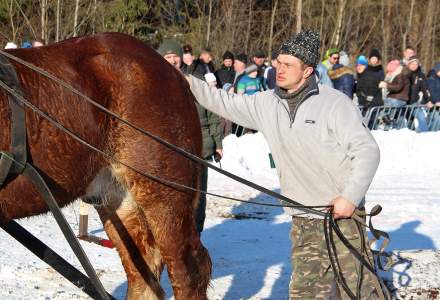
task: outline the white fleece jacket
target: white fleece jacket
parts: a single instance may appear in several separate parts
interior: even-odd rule
[[[245,127],[257,130],[263,133],[272,152],[276,165],[280,181],[282,194],[305,205],[328,205],[330,201],[339,196],[343,197],[359,207],[364,206],[364,197],[370,185],[379,164],[380,154],[378,146],[370,132],[364,125],[359,110],[348,97],[338,91],[323,85],[316,85],[315,91],[298,106],[294,115],[289,110],[287,101],[279,97],[273,90],[257,93],[251,96],[230,94],[223,90],[208,86],[205,82],[191,76],[191,89],[198,102],[207,109],[221,116]],[[301,213],[291,208],[285,208],[289,214]],[[306,215],[311,218],[316,218],[316,215]]]

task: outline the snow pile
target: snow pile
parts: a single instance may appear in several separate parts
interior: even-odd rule
[[[425,133],[419,134],[406,130],[384,132],[372,132],[381,149],[381,162],[375,178],[367,195],[367,210],[375,204],[381,204],[384,210],[374,221],[377,228],[388,231],[391,237],[390,249],[398,256],[398,263],[391,272],[383,275],[397,291],[399,298],[427,299],[436,295],[440,286],[440,266],[438,249],[440,245],[440,219],[436,216],[440,209],[440,133]],[[210,253],[213,264],[212,283],[208,293],[210,299],[288,299],[287,292],[291,270],[290,261],[290,242],[288,238],[292,219],[283,213],[282,208],[259,206],[208,197],[206,226],[202,236],[203,243]],[[9,300],[22,299],[89,299],[86,295],[48,267],[4,232],[0,232],[0,298]],[[275,168],[271,170],[268,156],[269,150],[263,136],[258,133],[241,137],[229,136],[224,140],[224,158],[221,163],[222,168],[278,192],[279,185]],[[101,247],[81,241],[84,248],[107,290],[118,299],[124,299],[126,287],[126,278],[115,250]],[[36,235],[75,266],[80,267],[52,217],[48,214],[19,221],[23,226]],[[246,200],[275,203],[273,199],[214,172],[209,173],[209,191]],[[78,202],[62,210],[74,230],[78,233]],[[95,235],[106,237],[96,213],[92,211],[89,217],[89,232]],[[165,272],[162,282],[168,297],[172,298],[172,291]]]

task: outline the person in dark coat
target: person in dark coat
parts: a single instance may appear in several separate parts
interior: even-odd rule
[[[385,77],[385,74],[382,66],[381,59],[381,55],[379,50],[374,48],[372,49],[371,50],[369,56],[369,62],[368,67],[369,69],[374,71],[376,76],[382,81]]]
[[[271,66],[267,68],[266,69],[264,75],[264,80],[265,90],[269,89],[271,90],[275,88],[276,84],[276,69],[278,53],[277,51],[273,51],[271,55]]]
[[[410,93],[409,97],[408,104],[411,105],[425,104],[431,101],[431,96],[429,91],[427,87],[426,78],[421,69],[418,58],[415,56],[413,56],[408,59],[407,66],[410,71],[409,77],[410,83]],[[430,130],[427,123],[425,112],[426,114],[425,108],[418,107],[409,113],[413,115],[406,116],[412,119],[414,116],[417,120],[416,127],[416,132],[422,132]]]
[[[256,50],[252,56],[252,61],[258,68],[258,72],[257,76],[261,81],[261,83],[263,83],[262,80],[263,79],[265,70],[267,67],[264,63],[266,58],[266,55],[264,51],[259,49],[257,50]]]
[[[222,145],[223,133],[220,124],[220,118],[215,114],[202,107],[198,102],[195,102],[201,125],[203,142],[203,147],[202,156],[205,160],[210,161],[214,158],[217,160],[221,159],[223,154]],[[183,50],[179,43],[176,40],[170,39],[168,40],[164,40],[157,50],[169,63],[186,75],[190,74],[208,82],[213,87],[216,83],[214,73],[206,73],[202,75],[202,72],[195,72],[195,68],[182,68],[182,62]],[[203,232],[204,223],[206,215],[206,194],[200,192],[200,197],[198,205],[195,209],[195,216],[196,226],[199,233]],[[207,190],[208,177],[208,168],[203,165],[200,181],[200,190],[205,191]],[[187,73],[187,71],[191,72],[193,73]]]
[[[215,75],[217,79],[217,84],[218,88],[222,88],[227,84],[228,84],[232,85],[234,83],[235,73],[234,68],[233,70],[234,59],[234,55],[230,51],[226,51],[223,55],[223,62],[222,67],[215,72]]]
[[[379,87],[379,83],[384,80],[384,76],[383,69],[381,65],[377,66],[371,66],[365,56],[359,56],[357,62],[356,68],[357,70],[356,93],[358,100],[359,105],[367,109],[371,107],[379,106],[383,105],[382,93]]]
[[[409,76],[410,80],[410,98],[407,104],[411,104],[420,103],[425,104],[431,100],[431,96],[429,91],[427,87],[427,81],[426,77],[422,71],[420,65],[418,58],[415,56],[409,58],[407,64],[408,69],[411,71]],[[421,93],[422,97],[419,97]]]
[[[204,80],[204,75],[210,73],[215,73],[215,68],[213,62],[211,51],[208,49],[203,49],[200,54],[198,59],[194,61],[191,75],[192,75],[200,79]]]
[[[430,118],[430,122],[429,126],[430,130],[440,130],[440,63],[437,63],[429,73],[427,83],[427,85],[431,95],[431,101],[427,103],[427,107],[431,110],[429,117]]]
[[[428,90],[430,91],[431,97],[431,104],[440,106],[440,63],[437,63],[429,73],[427,84]]]
[[[354,87],[355,83],[354,79],[353,72],[350,68],[338,63],[333,65],[332,70],[328,70],[328,74],[333,83],[334,88],[340,91],[345,94],[353,100]]]
[[[183,51],[182,62],[181,70],[186,74],[191,74],[193,73],[194,65],[194,61],[195,59],[193,53],[192,46],[188,44],[187,44],[183,46]]]

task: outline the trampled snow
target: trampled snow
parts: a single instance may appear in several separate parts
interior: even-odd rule
[[[389,232],[392,241],[388,248],[400,260],[390,272],[382,274],[399,291],[395,294],[400,298],[428,299],[437,293],[440,287],[440,254],[436,251],[440,246],[440,219],[436,214],[440,212],[440,133],[425,133],[419,134],[406,130],[373,132],[381,150],[381,163],[367,196],[367,210],[377,203],[383,207],[382,213],[374,219],[375,227]],[[283,213],[282,208],[253,205],[209,197],[207,208],[207,222],[202,237],[203,243],[210,253],[213,264],[212,282],[208,292],[210,299],[288,299],[287,292],[291,269],[289,232],[291,225],[291,218]],[[89,299],[86,295],[50,268],[3,231],[0,231],[0,299]],[[262,135],[258,133],[241,137],[229,136],[224,140],[224,158],[221,163],[222,168],[278,192],[279,185],[275,169],[270,168],[268,156],[269,150]],[[126,288],[126,278],[116,251],[81,241],[82,245],[97,271],[106,289],[118,299],[124,299]],[[79,269],[79,264],[65,241],[52,216],[48,214],[19,221],[22,225]],[[219,174],[209,172],[209,191],[242,199],[272,203],[276,201]],[[74,230],[78,233],[78,201],[62,210]],[[96,213],[92,210],[89,219],[89,231],[94,235],[106,237]],[[168,298],[172,298],[172,291],[165,271],[162,280]]]

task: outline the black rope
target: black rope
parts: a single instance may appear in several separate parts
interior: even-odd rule
[[[365,247],[361,249],[365,251],[360,252],[349,242],[340,229],[339,226],[333,217],[331,210],[328,210],[324,218],[324,232],[325,238],[329,259],[337,281],[349,297],[355,300],[360,298],[361,288],[359,280],[363,280],[358,278],[356,296],[349,287],[342,273],[341,268],[337,259],[337,251],[334,242],[334,232],[343,244],[349,251],[359,262],[362,268],[366,268],[378,282],[380,290],[375,289],[378,293],[382,293],[384,299],[391,299],[391,297],[388,290],[383,282],[376,272],[376,268],[368,261],[363,256],[364,253],[369,258]],[[365,226],[362,224],[355,220],[359,231],[359,226]],[[359,235],[363,236],[362,230]]]

